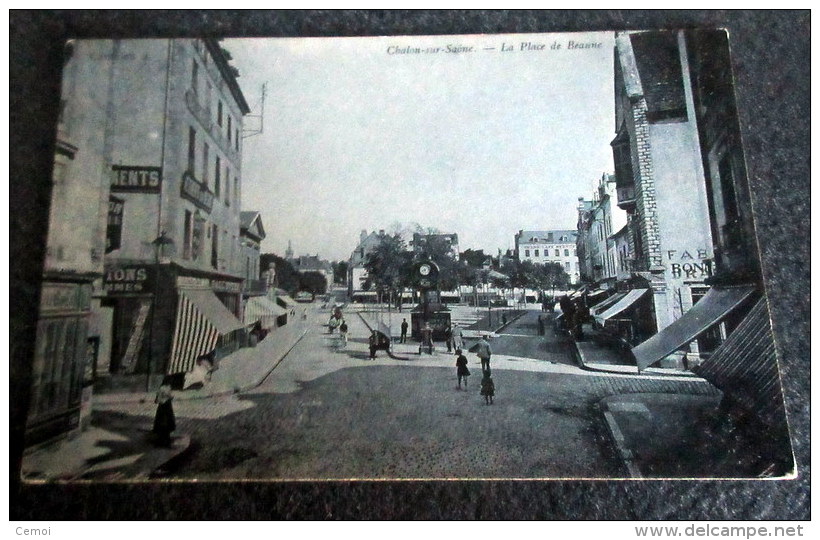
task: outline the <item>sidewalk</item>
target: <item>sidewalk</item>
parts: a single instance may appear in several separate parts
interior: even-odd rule
[[[594,340],[595,334],[585,328],[585,341],[572,340],[578,362],[581,368],[586,370],[620,374],[639,374],[637,366],[633,357],[625,351],[604,345]],[[650,367],[643,370],[640,374],[648,374],[681,377],[698,377],[694,373],[680,369]]]
[[[629,478],[652,478],[737,477],[741,471],[731,459],[731,451],[728,444],[712,427],[721,396],[717,389],[714,394],[704,395],[644,393],[615,395],[603,399],[599,404],[606,428],[617,453],[622,460]]]
[[[96,393],[92,399],[92,423],[87,429],[54,442],[30,449],[24,456],[21,474],[26,481],[48,481],[98,479],[111,480],[148,478],[158,469],[187,450],[191,441],[188,435],[175,430],[170,447],[155,446],[152,434],[152,417],[146,416],[141,425],[133,425],[133,419],[120,421],[121,416],[110,410],[106,412],[105,427],[94,424],[94,410],[106,409],[106,405],[134,404],[141,408],[153,407],[154,393],[145,391]],[[210,382],[200,389],[173,392],[175,401],[200,400],[207,398],[238,393],[258,386],[304,336],[312,325],[318,324],[318,319],[314,317],[306,321],[298,320],[277,329],[256,346],[243,348],[222,359]]]

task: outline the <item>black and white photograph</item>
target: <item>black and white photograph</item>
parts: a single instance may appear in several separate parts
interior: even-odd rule
[[[809,269],[800,252],[776,243],[790,207],[774,186],[803,158],[799,144],[786,152],[787,130],[753,131],[750,125],[769,127],[763,97],[782,111],[795,81],[789,68],[748,105],[748,85],[750,37],[715,24],[646,24],[603,17],[587,31],[542,32],[518,21],[522,32],[484,33],[502,14],[487,13],[478,33],[458,33],[412,18],[436,32],[356,31],[354,12],[284,16],[278,38],[230,23],[203,33],[177,32],[159,22],[157,35],[85,31],[83,15],[67,17],[55,63],[53,141],[42,140],[45,197],[12,200],[12,446],[20,445],[18,516],[70,516],[86,505],[73,496],[112,493],[98,515],[120,515],[119,501],[146,501],[122,514],[190,519],[198,515],[239,516],[230,500],[282,517],[440,517],[467,512],[475,519],[521,519],[530,507],[541,518],[570,517],[594,504],[596,519],[723,515],[780,517],[772,511],[805,475],[804,404],[795,400],[803,363],[795,363],[795,329],[782,313]],[[42,222],[42,259],[13,247]],[[727,508],[740,489],[766,494],[734,514]],[[391,12],[379,12],[367,24],[405,28]],[[793,317],[807,316],[807,298],[792,307]],[[34,204],[48,209],[41,220],[27,218]],[[27,306],[14,299],[32,296],[32,320],[26,323]],[[335,18],[351,32],[320,25]],[[793,497],[795,511],[807,502]]]

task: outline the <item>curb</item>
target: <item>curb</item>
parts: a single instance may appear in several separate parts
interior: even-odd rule
[[[641,373],[637,371],[636,372],[622,371],[597,367],[593,367],[586,363],[584,354],[575,339],[571,340],[575,357],[579,368],[586,371],[627,376],[663,376],[693,379],[700,379],[700,377],[693,373],[682,373],[677,371]]]
[[[625,439],[616,420],[604,398],[599,404],[601,408],[606,428],[612,442],[617,452],[618,457],[620,458],[630,477],[634,479],[642,479],[644,477],[636,463],[634,451],[627,447]]]

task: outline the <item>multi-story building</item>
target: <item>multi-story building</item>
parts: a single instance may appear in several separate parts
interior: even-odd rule
[[[106,103],[113,86],[113,66],[109,59],[114,46],[109,42],[72,41],[67,45],[63,74],[61,110],[57,128],[57,141],[54,162],[49,225],[32,371],[32,384],[26,431],[26,445],[36,444],[79,428],[81,423],[81,409],[86,409],[89,401],[89,371],[93,371],[95,355],[99,352],[98,319],[92,315],[92,285],[103,273],[103,256],[106,249],[106,217],[109,230],[117,228],[115,198],[109,202],[108,175],[112,161],[111,147],[106,144],[101,127],[106,125],[107,109]]]
[[[368,234],[366,230],[361,230],[359,243],[351,254],[348,264],[348,296],[352,299],[354,295],[365,296],[370,292],[363,289],[368,276],[365,266],[368,257],[381,243],[385,236],[385,231],[381,230],[377,233],[374,231]]]
[[[674,32],[624,32],[616,35],[615,60],[615,138],[611,143],[614,158],[618,206],[627,212],[629,253],[634,257],[630,264],[634,277],[630,287],[643,293],[628,294],[630,306],[619,306],[619,319],[629,331],[629,341],[636,344],[679,319],[708,288],[705,280],[710,277],[713,252],[707,198],[688,60],[682,34]]]
[[[698,373],[723,391],[722,409],[733,421],[732,449],[727,455],[751,452],[748,475],[783,476],[794,469],[773,336],[765,297],[754,228],[748,180],[744,160],[733,88],[727,33],[721,30],[693,30],[674,34],[685,51],[689,66],[693,101],[708,204],[711,238],[714,245],[713,276],[706,281],[711,287],[684,316],[633,350],[640,370],[675,355],[683,355]]]
[[[111,321],[106,338],[110,340],[110,373],[178,374],[190,370],[199,356],[227,354],[237,346],[242,328],[242,283],[247,269],[240,242],[241,152],[242,119],[250,111],[224,51],[214,39],[148,39],[89,42],[91,58],[110,61],[110,75],[90,75],[97,84],[109,84],[104,122],[98,123],[110,158],[110,188],[120,226],[110,233],[100,297],[102,318]]]
[[[603,174],[591,201],[579,200],[578,236],[576,242],[579,253],[583,254],[583,262],[581,266],[581,275],[586,281],[614,289],[617,278],[617,252],[614,239],[612,238],[613,232],[619,230],[626,225],[626,212],[615,206],[616,194],[616,183],[614,175]]]
[[[530,261],[537,264],[556,263],[560,264],[569,276],[571,284],[576,284],[580,282],[580,268],[577,251],[576,241],[578,232],[574,230],[520,230],[515,236],[515,257],[520,261]]]
[[[288,260],[298,272],[313,272],[319,274],[324,278],[326,291],[330,291],[333,283],[333,270],[332,266],[328,261],[321,259],[318,255],[305,255]]]

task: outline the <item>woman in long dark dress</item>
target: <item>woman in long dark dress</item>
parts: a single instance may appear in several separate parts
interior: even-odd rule
[[[157,444],[163,446],[171,446],[171,433],[176,429],[175,418],[172,402],[173,398],[170,385],[164,382],[160,387],[155,398],[155,402],[158,405],[153,424],[153,432],[156,437]]]
[[[467,378],[470,374],[467,365],[468,364],[466,356],[463,355],[461,349],[456,349],[457,358],[456,363],[457,369],[458,389],[461,389],[461,383],[463,378],[465,387],[466,389]]]

